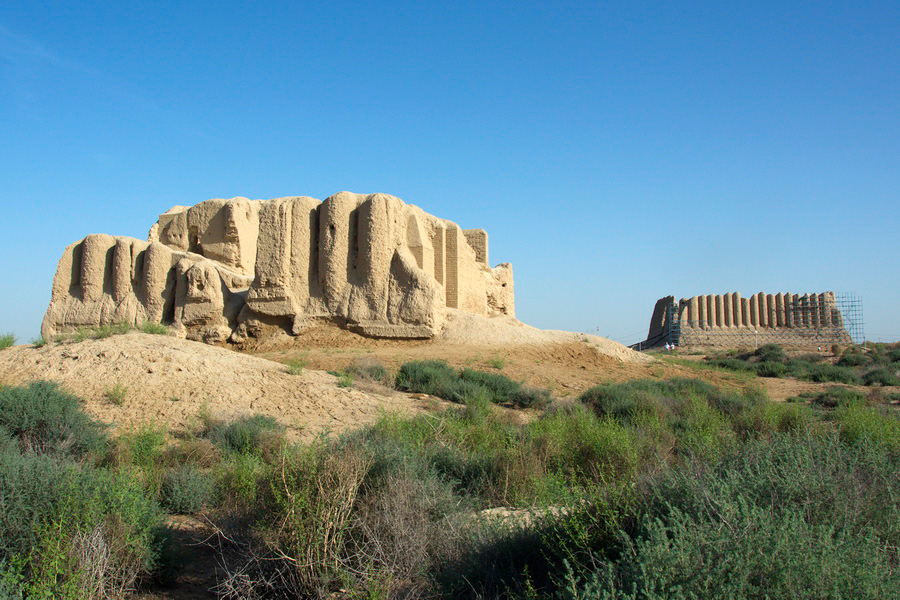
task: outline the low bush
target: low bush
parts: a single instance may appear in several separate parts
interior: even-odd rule
[[[484,372],[466,368],[458,372],[443,361],[412,361],[401,366],[396,379],[396,387],[403,391],[426,393],[448,400],[474,406],[486,398],[489,403],[510,404],[520,407],[536,407],[546,405],[551,400],[549,391],[525,387],[520,383],[500,374]]]
[[[161,323],[157,323],[149,321],[145,321],[137,328],[142,332],[147,334],[160,335],[167,335],[169,332],[169,328],[165,325]]]
[[[836,409],[833,417],[840,429],[841,439],[852,444],[859,444],[883,446],[896,455],[900,455],[900,417],[891,407],[868,407],[857,404],[849,404]]]
[[[753,365],[745,360],[743,360],[736,358],[719,358],[708,361],[711,365],[735,371],[750,371],[754,370]]]
[[[855,350],[847,349],[842,355],[836,364],[843,367],[854,367],[866,365],[871,362],[869,357],[863,353]]]
[[[17,339],[15,335],[11,333],[8,333],[0,335],[0,350],[8,348],[14,345]]]
[[[369,359],[364,359],[351,365],[346,369],[346,373],[353,377],[356,380],[369,381],[392,387],[394,383],[394,378],[388,369],[381,363],[377,361]]]
[[[148,423],[140,426],[133,430],[121,434],[116,441],[115,447],[116,457],[116,463],[120,465],[131,465],[146,469],[151,469],[156,466],[163,454],[166,443],[166,433],[164,427]]]
[[[177,514],[186,514],[195,513],[211,503],[215,487],[215,481],[212,476],[192,465],[181,465],[167,472],[162,484],[161,495],[162,504],[169,512]]]
[[[764,361],[752,365],[757,374],[762,377],[770,377],[777,378],[786,376],[788,369],[784,363],[772,361]]]
[[[615,545],[595,546],[590,555],[569,563],[556,598],[808,598],[881,598],[892,595],[896,583],[892,567],[892,551],[900,531],[900,511],[893,499],[900,490],[894,475],[898,463],[876,448],[851,449],[839,443],[834,436],[777,436],[771,441],[757,440],[712,465],[694,463],[690,468],[670,471],[652,483],[636,509],[636,516]]]
[[[275,418],[264,415],[252,415],[254,416],[243,417],[229,423],[219,423],[212,425],[207,435],[214,444],[226,452],[241,454],[257,454],[267,451],[274,451],[281,443],[283,436],[284,428]]]
[[[853,385],[858,385],[862,383],[862,380],[858,373],[852,368],[826,364],[810,363],[799,361],[793,361],[790,366],[790,373],[799,379],[821,383],[830,382],[843,383]]]
[[[900,376],[898,376],[898,368],[894,367],[879,367],[868,371],[863,375],[862,380],[866,386],[880,385],[885,386],[900,386]]]
[[[811,394],[811,402],[816,405],[832,408],[840,406],[859,405],[865,404],[866,398],[864,394],[854,389],[835,386],[830,386],[824,392]]]
[[[109,388],[105,394],[107,399],[112,403],[118,406],[124,405],[127,398],[128,388],[120,383],[116,383],[113,387]]]
[[[291,359],[284,362],[289,373],[293,375],[301,375],[306,365],[306,361],[302,359]]]
[[[268,472],[267,466],[258,455],[250,454],[232,454],[226,456],[223,461],[216,466],[215,472],[218,497],[221,503],[232,508],[245,508],[252,507],[257,499],[263,478]]]
[[[521,384],[501,374],[491,373],[466,368],[459,372],[458,376],[460,380],[470,382],[478,385],[489,391],[491,400],[496,403],[502,404],[509,403],[512,395],[521,389]]]
[[[134,588],[136,580],[151,573],[158,564],[162,550],[162,514],[157,504],[146,495],[139,484],[125,475],[117,475],[107,470],[58,460],[48,456],[7,454],[0,454],[0,487],[3,499],[3,509],[0,513],[0,562],[13,566],[25,596],[31,598],[101,599],[124,596],[125,592]]]
[[[436,392],[449,388],[458,378],[456,372],[444,361],[413,361],[403,364],[398,371],[395,382],[396,387],[401,391],[427,393],[434,395],[440,395]]]
[[[39,453],[48,453],[78,457],[90,452],[101,451],[106,442],[103,426],[89,417],[81,408],[79,399],[59,388],[56,384],[47,382],[34,382],[20,387],[13,386],[0,388],[0,427],[8,431],[16,440],[21,450]]]
[[[776,344],[766,344],[760,347],[752,354],[758,362],[785,362],[787,357],[782,347]]]
[[[549,405],[552,401],[552,397],[550,391],[546,389],[521,386],[518,390],[511,394],[508,401],[515,406],[523,408],[543,408]]]

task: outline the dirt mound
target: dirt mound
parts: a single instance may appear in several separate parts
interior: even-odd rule
[[[644,354],[632,350],[617,342],[594,335],[555,330],[542,330],[528,325],[510,317],[487,317],[457,310],[451,310],[443,330],[435,341],[444,343],[477,346],[500,345],[529,345],[585,343],[601,354],[626,362],[652,362],[651,358]]]
[[[39,379],[57,382],[84,400],[87,412],[119,429],[149,422],[157,422],[172,430],[184,429],[196,421],[199,410],[205,403],[212,416],[226,418],[258,413],[274,416],[287,426],[290,438],[309,439],[324,430],[339,431],[373,422],[381,410],[399,410],[413,412],[424,409],[429,402],[385,389],[377,391],[338,387],[336,377],[320,371],[305,370],[299,375],[291,375],[283,364],[218,347],[171,337],[133,332],[98,340],[49,344],[43,347],[17,346],[0,352],[0,384],[20,384]],[[116,384],[127,388],[122,405],[114,404],[106,395]]]

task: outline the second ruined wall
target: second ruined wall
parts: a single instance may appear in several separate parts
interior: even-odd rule
[[[771,294],[759,293],[745,299],[737,292],[719,295],[696,296],[679,301],[679,311],[681,328],[698,328],[702,329],[746,327],[750,328],[803,327],[843,327],[843,322],[833,292],[806,294]]]

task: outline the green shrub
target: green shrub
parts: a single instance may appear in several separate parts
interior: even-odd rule
[[[501,370],[505,367],[506,363],[505,359],[501,357],[493,357],[487,360],[487,365],[497,370]]]
[[[570,563],[556,598],[823,598],[884,598],[897,586],[892,570],[892,549],[900,532],[900,512],[894,499],[900,490],[895,476],[896,461],[875,448],[850,449],[842,445],[832,436],[777,436],[771,441],[757,440],[712,465],[698,463],[686,469],[672,471],[650,483],[650,492],[638,510],[639,514],[615,545],[594,546],[592,558]]]
[[[16,341],[16,336],[11,333],[8,333],[0,335],[0,350],[8,348],[14,345]]]
[[[546,390],[530,388],[501,374],[484,372],[466,368],[458,373],[443,361],[412,361],[401,366],[396,379],[396,387],[403,391],[426,393],[452,401],[466,404],[470,401],[477,403],[486,396],[487,401],[502,404],[510,404],[521,407],[535,407],[547,404],[550,400],[550,393]]]
[[[144,424],[133,431],[121,434],[116,441],[120,464],[130,464],[145,469],[151,469],[156,466],[163,454],[166,442],[166,432],[164,427],[151,424]]]
[[[172,513],[179,514],[189,514],[198,512],[212,501],[215,487],[215,480],[210,475],[191,465],[183,465],[167,472],[162,484],[161,495],[163,506]]]
[[[381,363],[377,361],[369,359],[364,359],[351,365],[346,369],[346,373],[355,379],[375,382],[388,386],[393,386],[393,377],[388,369]]]
[[[753,354],[759,362],[785,362],[787,357],[782,347],[775,344],[766,344],[759,347]]]
[[[755,364],[754,367],[757,374],[762,377],[770,377],[777,378],[784,377],[787,373],[788,370],[786,365],[782,362],[768,361],[764,361]]]
[[[464,381],[475,383],[487,389],[490,393],[491,401],[498,403],[509,403],[511,396],[521,389],[521,384],[501,374],[483,372],[465,368],[459,374],[459,378]]]
[[[871,362],[868,356],[861,352],[848,349],[843,354],[837,363],[838,366],[847,367],[853,367],[866,365]]]
[[[352,386],[353,382],[353,377],[347,373],[343,373],[338,376],[337,383],[338,387],[346,388]]]
[[[800,433],[809,429],[812,425],[813,421],[813,417],[807,406],[792,404],[782,404],[770,403],[764,406],[766,406],[772,417],[774,430],[783,433]]]
[[[834,382],[855,385],[861,384],[861,379],[857,372],[852,368],[826,364],[801,363],[796,360],[792,365],[792,370],[796,372],[796,376],[800,379],[816,382]]]
[[[736,358],[721,358],[717,359],[712,359],[708,361],[711,365],[735,371],[752,371],[754,368],[752,363]]]
[[[243,417],[229,423],[214,424],[208,434],[210,440],[224,451],[240,454],[257,454],[279,445],[285,428],[274,418],[269,416],[256,414],[252,416]]]
[[[106,441],[102,425],[89,417],[82,409],[78,398],[60,389],[56,384],[47,382],[34,382],[22,387],[0,387],[0,426],[8,431],[17,441],[21,450],[39,453],[51,453],[74,456],[81,456],[88,452],[101,450]]]
[[[401,391],[427,393],[436,394],[432,391],[450,385],[458,379],[456,372],[444,361],[414,361],[403,364],[397,373],[395,386]]]
[[[128,388],[120,383],[116,383],[114,386],[108,389],[105,395],[110,402],[118,406],[123,406],[127,398]]]
[[[541,388],[534,388],[526,386],[521,386],[520,389],[510,395],[509,402],[515,406],[523,408],[543,408],[549,405],[553,401],[549,390]]]
[[[814,395],[811,399],[811,403],[825,407],[834,408],[839,406],[860,405],[865,404],[866,399],[863,393],[853,389],[836,386],[830,386],[824,391]]]
[[[19,445],[16,439],[5,427],[0,426],[0,454],[7,453],[13,453],[18,454],[20,451]]]
[[[165,325],[161,323],[157,323],[149,321],[145,321],[137,328],[142,332],[147,334],[160,335],[165,335],[169,333],[169,328]]]
[[[301,375],[307,363],[305,359],[297,358],[293,359],[285,360],[285,364],[289,373],[293,375]]]
[[[868,407],[857,404],[849,404],[836,409],[834,415],[835,422],[839,425],[841,439],[852,444],[865,444],[882,445],[895,454],[900,454],[900,417],[889,407]]]
[[[38,336],[38,337],[32,339],[30,342],[35,348],[40,348],[46,345],[47,344],[47,340],[45,340],[42,336]]]
[[[328,588],[338,581],[346,555],[347,541],[352,523],[353,508],[369,465],[367,458],[349,449],[344,450],[315,444],[307,448],[294,450],[282,464],[280,471],[273,480],[270,503],[267,509],[271,526],[269,533],[269,544],[276,555],[289,557],[290,580],[289,591],[293,597],[307,597],[323,587]]]
[[[863,383],[867,386],[879,385],[886,386],[900,386],[900,376],[897,375],[897,369],[892,367],[880,367],[868,371],[862,376]]]
[[[0,513],[0,562],[17,565],[28,597],[43,598],[95,598],[120,597],[134,586],[136,579],[151,572],[157,566],[161,552],[162,512],[133,479],[102,469],[62,462],[47,456],[0,454],[0,487],[3,499],[3,509]]]
[[[216,473],[218,496],[223,503],[234,506],[251,506],[256,502],[260,487],[260,483],[266,471],[266,467],[261,458],[252,454],[231,454],[216,467]]]

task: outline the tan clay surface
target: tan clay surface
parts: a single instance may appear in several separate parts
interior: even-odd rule
[[[49,344],[41,348],[26,345],[9,348],[0,353],[0,384],[21,384],[37,379],[53,380],[83,399],[88,413],[118,429],[126,429],[145,423],[156,423],[172,431],[184,430],[197,422],[197,415],[205,403],[212,416],[226,419],[259,413],[273,416],[288,427],[289,438],[308,439],[326,430],[338,432],[374,421],[383,410],[414,413],[439,403],[436,399],[418,399],[386,389],[378,391],[337,387],[337,378],[324,372],[306,369],[299,376],[288,373],[285,365],[232,351],[174,337],[133,332],[98,340]],[[124,403],[120,407],[108,400],[106,393],[117,384],[127,387]]]

